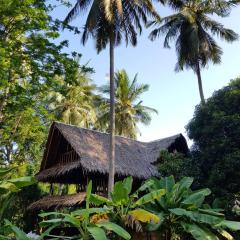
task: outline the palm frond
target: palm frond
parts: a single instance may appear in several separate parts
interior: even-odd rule
[[[89,5],[91,4],[92,0],[77,0],[76,4],[74,6],[70,11],[66,17],[64,21],[64,22],[68,23],[70,22],[79,15],[80,12],[83,12],[87,10]]]
[[[227,41],[228,42],[232,42],[238,39],[238,34],[233,31],[233,30],[225,28],[224,27],[222,24],[216,21],[211,19],[207,16],[206,15],[202,16],[202,14],[199,18],[199,19],[206,30],[210,30],[213,34],[218,36],[222,39]]]

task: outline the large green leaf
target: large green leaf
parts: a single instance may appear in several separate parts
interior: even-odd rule
[[[219,238],[214,234],[207,229],[205,228],[203,228],[195,224],[190,224],[182,222],[181,223],[181,224],[185,231],[191,234],[194,238],[194,239],[199,240],[219,240]]]
[[[147,194],[146,194],[135,202],[134,206],[140,206],[154,201],[155,200],[160,200],[161,197],[166,193],[165,189],[158,189],[160,190],[153,191]]]
[[[95,224],[99,227],[102,227],[106,229],[107,230],[115,232],[116,234],[123,238],[127,240],[132,238],[131,237],[130,234],[124,229],[118,225],[114,223],[110,222],[103,222]]]
[[[240,229],[240,222],[232,221],[224,220],[219,224],[217,226],[230,229],[230,230],[235,231],[239,231]]]
[[[91,194],[90,199],[90,203],[91,203],[97,206],[105,204],[110,205],[111,203],[112,202],[108,199],[102,196],[97,195],[95,194]]]
[[[118,205],[127,204],[127,203],[129,200],[128,191],[124,186],[122,182],[116,182],[114,186],[114,188],[112,194],[111,193],[113,203],[116,205]]]
[[[128,214],[130,215],[135,219],[141,222],[145,223],[154,222],[156,224],[157,224],[161,221],[160,220],[159,216],[156,215],[150,212],[145,210],[146,209],[135,209],[131,211],[130,210]]]
[[[155,182],[154,179],[150,179],[146,181],[145,181],[141,187],[136,191],[138,192],[142,192],[148,189],[153,186]]]
[[[34,177],[28,176],[26,177],[22,177],[14,179],[7,180],[9,181],[7,182],[13,183],[16,187],[20,188],[28,186],[33,184],[36,183],[36,179]]]
[[[39,223],[41,224],[38,224],[42,227],[50,226],[54,224],[55,225],[59,225],[63,223],[63,219],[61,218],[54,218],[56,219],[45,220]]]
[[[172,188],[171,192],[167,192],[166,197],[166,202],[168,206],[169,207],[176,206],[188,193],[190,189],[190,187],[193,181],[193,178],[187,177],[183,177],[179,182],[175,183],[173,187]]]
[[[186,177],[182,178],[179,182],[179,183],[181,187],[181,189],[189,189],[192,184],[194,179],[190,177]]]
[[[127,190],[127,194],[130,194],[132,190],[132,187],[133,179],[131,176],[126,178],[123,180],[123,185]]]
[[[95,240],[107,240],[106,234],[105,234],[104,230],[98,227],[87,227],[88,230],[92,236]]]
[[[168,177],[166,177],[160,180],[160,185],[164,185],[162,186],[160,187],[163,188],[166,190],[166,194],[167,194],[171,192],[174,185],[175,185],[175,181],[173,176],[172,175]]]
[[[49,220],[45,220],[40,223],[41,226],[48,226],[52,224],[56,224],[67,223],[72,225],[76,227],[79,227],[80,223],[80,220],[73,216],[69,214],[63,213],[53,212],[49,212],[51,213],[43,213],[38,215],[41,217],[46,217],[51,216],[56,217]]]
[[[213,226],[214,225],[218,224],[223,221],[224,217],[220,216],[216,216],[205,214],[200,213],[196,211],[188,211],[184,209],[180,208],[176,208],[174,209],[169,209],[169,211],[178,216],[185,216],[196,222],[201,223],[205,223]]]
[[[171,192],[168,192],[166,195],[166,202],[168,207],[174,207],[178,201],[179,197],[181,200],[181,197],[179,195],[180,184],[179,182],[175,184],[174,185]]]
[[[91,214],[95,214],[106,213],[110,211],[110,209],[108,208],[91,208],[87,209],[82,209],[76,210],[72,212],[71,213],[72,216],[83,216],[85,217]]]
[[[205,197],[211,194],[211,192],[208,188],[204,188],[206,189],[202,189],[197,191],[192,192],[183,202],[182,200],[182,203],[188,205],[192,205],[196,207],[200,207],[204,201]]]
[[[175,190],[173,188],[173,192],[176,191],[174,199],[175,199],[175,203],[176,202],[182,201],[180,200],[185,197],[186,193],[187,195],[193,182],[193,178],[189,177],[185,177],[183,178],[179,181],[177,187],[175,183],[175,186],[174,184]]]
[[[211,215],[216,216],[224,217],[224,214],[220,212],[219,213],[219,209],[214,210],[216,209],[199,209],[198,208],[199,212],[204,213]]]

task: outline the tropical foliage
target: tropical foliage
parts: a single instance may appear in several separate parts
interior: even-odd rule
[[[30,177],[25,177],[13,178],[11,177],[12,173],[15,170],[12,168],[0,168],[0,207],[1,205],[0,212],[0,229],[3,227],[1,227],[3,223],[3,218],[5,211],[6,211],[13,200],[14,196],[14,194],[18,192],[24,187],[31,185],[35,182],[34,178]],[[2,229],[0,232],[1,233]]]
[[[199,91],[202,103],[205,102],[204,98],[201,75],[201,68],[203,68],[210,62],[217,64],[221,62],[222,50],[212,36],[218,36],[222,39],[231,42],[237,40],[238,36],[233,30],[225,28],[222,24],[210,18],[209,15],[216,14],[220,16],[224,16],[229,12],[230,2],[228,5],[226,1],[217,1],[208,5],[209,1],[170,1],[173,8],[177,12],[170,16],[163,18],[160,23],[156,22],[152,22],[152,24],[159,24],[161,25],[151,32],[150,39],[155,40],[159,35],[164,34],[165,36],[164,43],[164,47],[170,48],[169,42],[176,39],[176,46],[177,58],[176,71],[183,70],[184,67],[193,69],[192,70],[197,74],[198,80]]]
[[[140,123],[147,125],[151,122],[151,113],[158,113],[155,109],[142,105],[141,95],[149,90],[149,85],[145,84],[137,84],[137,75],[135,75],[133,80],[131,81],[126,71],[122,70],[115,73],[114,82],[115,80],[115,114],[116,118],[115,123],[116,125],[115,134],[136,139],[138,131],[137,124]],[[99,121],[101,125],[101,128],[105,128],[108,129],[109,125],[109,100],[107,99],[103,103],[100,108],[100,112]],[[110,92],[109,86],[105,85],[105,86],[100,87],[100,91],[105,94],[109,94]]]
[[[48,104],[49,111],[54,113],[56,119],[65,123],[87,128],[92,128],[95,124],[97,119],[96,112],[96,101],[98,98],[94,92],[96,90],[96,86],[92,82],[88,75],[93,70],[84,66],[79,66],[77,74],[74,80],[70,83],[65,83],[63,76],[57,77],[56,81],[59,81],[58,91],[52,91],[48,96],[46,100]]]
[[[192,160],[191,152],[190,152],[186,155],[183,154],[176,151],[174,152],[170,152],[166,150],[162,150],[161,152],[160,150],[160,155],[159,160],[157,165],[159,173],[160,173],[162,177],[166,177],[172,175],[173,175],[176,181],[178,181],[187,176],[195,178],[194,179],[194,185],[195,187],[199,187],[199,171],[200,171],[198,163]]]
[[[240,153],[239,151],[240,141],[239,137],[240,133],[240,108],[239,104],[240,100],[240,79],[238,78],[234,80],[227,86],[215,92],[207,101],[205,107],[197,106],[195,110],[194,116],[187,126],[187,131],[190,138],[194,140],[194,144],[192,153],[194,162],[198,162],[200,169],[199,174],[202,186],[207,186],[211,188],[216,197],[229,197],[230,199],[239,192],[240,187],[238,179],[239,179],[240,165]]]
[[[160,221],[159,217],[144,209],[144,206],[149,203],[155,201],[153,200],[158,200],[165,194],[165,190],[161,189],[157,189],[147,194],[143,194],[143,191],[145,191],[148,185],[144,184],[137,190],[133,193],[131,193],[133,189],[132,190],[133,181],[132,177],[128,177],[121,181],[115,183],[113,191],[111,194],[111,199],[108,199],[102,196],[99,196],[95,194],[92,194],[90,200],[92,204],[97,205],[103,205],[107,207],[111,210],[109,214],[112,219],[119,224],[124,227],[128,227],[136,231],[143,231],[142,227],[142,223],[147,223],[152,221],[157,223]]]
[[[88,185],[86,195],[86,207],[82,209],[71,212],[70,214],[57,212],[53,212],[40,214],[40,216],[44,218],[48,217],[52,217],[51,219],[42,221],[40,224],[43,227],[50,226],[54,226],[53,229],[60,226],[64,226],[63,231],[66,231],[67,227],[74,227],[80,232],[75,236],[71,237],[71,239],[75,239],[88,240],[92,239],[99,240],[108,240],[107,235],[115,234],[119,236],[123,239],[130,239],[131,237],[128,232],[118,225],[110,221],[108,215],[110,209],[100,208],[89,208],[92,186],[92,181]],[[64,238],[67,236],[54,236],[60,238]],[[51,237],[51,232],[49,232],[49,237]]]
[[[226,220],[224,214],[220,212],[223,210],[215,208],[214,203],[212,207],[205,202],[205,198],[210,195],[211,191],[207,188],[193,191],[190,188],[193,182],[193,178],[186,177],[175,183],[174,177],[170,176],[162,179],[152,179],[147,182],[149,192],[155,191],[159,189],[164,189],[166,193],[163,197],[153,203],[148,205],[147,208],[159,216],[161,220],[159,224],[155,224],[153,223],[149,224],[149,230],[159,230],[162,238],[167,240],[178,239],[191,239],[191,234],[194,239],[199,240],[206,239],[213,240],[222,239],[233,239],[228,230],[232,231],[236,231],[240,230],[240,223]]]
[[[63,75],[66,82],[72,81],[76,77],[78,65],[71,57],[63,52],[63,48],[67,46],[67,41],[63,41],[58,44],[53,43],[59,35],[60,21],[54,20],[48,15],[53,6],[47,6],[44,0],[15,1],[7,0],[1,3],[0,16],[0,60],[0,129],[0,164],[6,164],[28,162],[39,164],[42,153],[42,149],[47,133],[49,121],[54,119],[52,115],[47,111],[44,99],[51,90],[56,87],[55,75]]]
[[[64,22],[53,17],[50,12],[63,4],[69,6],[68,0],[56,0],[57,5],[45,0],[3,0],[0,9],[0,235],[0,239],[14,239],[21,240],[59,238],[91,240],[122,239],[130,239],[132,231],[159,231],[159,237],[166,239],[233,239],[235,233],[240,227],[238,222],[228,221],[219,208],[221,201],[213,199],[217,197],[227,200],[224,206],[227,213],[239,218],[239,190],[240,154],[239,150],[240,120],[239,111],[240,82],[237,78],[228,86],[218,91],[203,104],[196,107],[194,117],[187,126],[188,136],[195,141],[190,156],[184,156],[178,153],[161,152],[158,170],[165,178],[146,181],[138,190],[131,177],[114,184],[114,133],[136,139],[139,123],[150,124],[151,114],[157,111],[142,104],[142,94],[148,90],[148,84],[137,84],[137,75],[131,81],[125,70],[114,73],[114,49],[123,42],[135,46],[143,27],[150,19],[156,28],[149,37],[153,39],[165,33],[164,47],[170,47],[170,41],[175,40],[178,60],[176,69],[190,68],[197,74],[201,101],[205,102],[202,86],[201,71],[208,63],[220,63],[222,51],[214,39],[215,35],[229,42],[236,40],[238,35],[210,17],[214,14],[225,17],[239,1],[183,0],[161,0],[156,2],[169,5],[176,13],[161,20],[151,0],[78,0]],[[85,208],[70,211],[41,213],[42,221],[39,228],[36,215],[29,215],[26,210],[29,204],[44,194],[45,186],[36,183],[32,176],[38,171],[50,123],[55,120],[93,129],[110,131],[109,199],[91,193],[91,182],[88,188]],[[82,65],[79,61],[81,54],[74,52],[69,54],[68,42],[59,38],[62,27],[76,34],[80,34],[79,29],[67,24],[81,12],[88,12],[82,35],[84,45],[89,37],[93,37],[98,53],[109,45],[110,63],[110,86],[101,87],[102,93],[111,95],[109,99],[96,95],[97,87],[89,76],[95,71],[86,64]],[[78,230],[75,236],[60,235],[59,228],[68,229],[73,228]],[[214,194],[210,195],[210,189],[192,190],[199,186],[212,188]],[[193,179],[188,177],[181,179],[184,175],[197,177],[197,184],[192,185]],[[176,182],[169,174],[175,174]],[[25,234],[32,230],[39,235],[33,233]],[[57,231],[59,236],[53,236]]]

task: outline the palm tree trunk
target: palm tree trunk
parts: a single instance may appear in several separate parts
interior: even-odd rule
[[[114,98],[115,93],[114,86],[114,38],[112,37],[110,37],[110,126],[109,143],[110,141],[109,150],[109,169],[108,188],[108,195],[109,199],[111,197],[110,194],[112,192],[114,183],[115,167],[115,135],[114,137],[115,131],[115,102]]]
[[[200,68],[199,63],[198,61],[196,64],[196,72],[198,80],[198,84],[199,90],[201,101],[202,104],[205,104],[204,94],[203,92],[202,81]]]

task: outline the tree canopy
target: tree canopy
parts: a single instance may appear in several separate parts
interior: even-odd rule
[[[71,83],[77,76],[79,66],[73,59],[71,55],[65,54],[63,50],[69,42],[63,41],[56,45],[55,41],[59,36],[59,31],[61,26],[61,22],[50,17],[49,12],[54,6],[48,6],[44,0],[30,0],[26,1],[16,0],[17,1],[8,0],[1,3],[0,16],[0,112],[0,156],[2,164],[26,162],[39,164],[40,158],[42,154],[42,148],[45,141],[49,122],[54,120],[54,116],[49,112],[44,101],[46,96],[49,91],[57,89],[58,82],[56,80],[57,75],[62,75],[65,81]],[[71,30],[77,31],[77,29],[66,26]]]
[[[240,152],[239,148],[240,144],[240,94],[240,78],[231,81],[229,85],[215,92],[212,97],[209,98],[204,106],[198,105],[195,110],[194,116],[187,126],[188,135],[194,142],[193,151],[193,155],[196,161],[199,162],[201,169],[201,182],[211,188],[216,195],[223,196],[229,193],[231,194],[239,192],[240,186]]]

